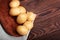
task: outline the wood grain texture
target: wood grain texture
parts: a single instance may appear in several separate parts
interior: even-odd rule
[[[27,40],[60,40],[60,34],[59,36],[60,32],[60,0],[28,0],[24,1],[21,1],[21,5],[25,7],[28,11],[31,11],[37,14],[37,15],[36,19],[34,23],[34,27],[31,31]],[[9,9],[8,3],[12,0],[1,0],[0,3],[0,17],[1,23],[3,26],[3,27],[7,33],[13,36],[19,36],[17,32],[16,34],[16,30],[15,30],[17,25],[19,25],[15,22],[15,18],[10,16],[8,13]],[[8,20],[7,21],[7,19],[8,19]],[[10,28],[9,29],[9,27],[10,27]]]
[[[60,4],[60,1],[59,0],[50,0],[48,1],[48,0],[46,0],[44,1],[44,4],[42,0],[42,3],[40,3],[41,4],[41,6],[39,6],[40,9],[37,8],[37,11],[34,12],[37,12],[37,14],[38,16],[37,16],[36,20],[35,19],[34,28],[31,30],[29,37],[28,37],[28,40],[58,40],[59,39],[60,40],[60,37],[58,35],[60,33],[59,29],[60,30],[60,26],[59,25],[60,25],[59,19],[60,19],[60,7],[59,4]],[[45,4],[45,3],[47,3]],[[37,3],[38,4],[38,3]],[[43,6],[42,6],[43,5]],[[41,6],[42,6],[42,7]],[[41,8],[40,7],[41,7]],[[38,12],[37,11],[38,11]],[[37,21],[38,20],[38,21]],[[56,35],[55,35],[56,34]]]

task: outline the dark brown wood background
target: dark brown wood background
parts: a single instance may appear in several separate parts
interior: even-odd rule
[[[27,40],[60,40],[60,0],[24,0],[23,1],[21,0],[21,5],[24,6],[28,11],[31,11],[37,14],[37,16],[35,22],[34,22],[34,28],[31,31],[29,35]],[[0,17],[1,23],[3,25],[3,27],[7,33],[9,33],[10,35],[12,35],[12,36],[18,36],[18,34],[15,32],[15,29],[14,30],[7,31],[7,27],[9,28],[10,27],[10,29],[12,29],[12,27],[11,27],[13,25],[14,28],[17,28],[15,26],[17,26],[16,22],[14,21],[14,17],[13,18],[12,17],[8,15],[8,13],[7,12],[9,11],[9,7],[8,4],[11,0],[0,0],[0,15],[1,17]],[[7,21],[8,24],[6,24],[6,20],[7,20],[6,15],[8,15],[7,17],[10,18],[8,19],[9,21]],[[4,20],[4,17],[5,17],[6,20]],[[3,13],[5,16],[3,17]],[[11,25],[10,23],[12,23]],[[6,25],[8,26],[6,27]],[[4,10],[4,11],[3,10]],[[15,24],[16,24],[16,25]],[[14,26],[15,25],[15,26]],[[9,30],[9,29],[8,30]]]

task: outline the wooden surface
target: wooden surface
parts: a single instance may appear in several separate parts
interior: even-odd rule
[[[34,27],[31,31],[27,40],[60,40],[60,0],[27,0],[25,1],[21,1],[21,5],[25,7],[28,11],[31,11],[37,14],[37,15],[36,19],[34,23]],[[3,26],[3,27],[7,33],[13,36],[19,36],[17,32],[16,34],[15,28],[16,30],[17,23],[15,21],[15,17],[11,17],[8,13],[9,9],[8,3],[12,0],[0,0],[0,17],[1,23]],[[7,23],[6,24],[6,22],[7,22]],[[13,28],[13,29],[12,30],[12,28]]]

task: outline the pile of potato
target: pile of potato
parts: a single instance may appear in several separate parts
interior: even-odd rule
[[[18,0],[13,0],[9,3],[10,9],[9,14],[12,16],[17,16],[17,19],[16,20],[18,24],[24,24],[22,25],[18,25],[16,31],[21,35],[26,35],[29,31],[30,30],[33,28],[33,24],[36,17],[36,16],[37,15],[32,12],[25,11],[27,10],[22,6],[20,6],[20,1]]]

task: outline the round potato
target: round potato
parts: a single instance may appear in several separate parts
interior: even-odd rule
[[[17,18],[17,23],[19,24],[23,24],[27,19],[27,14],[23,13],[24,14],[21,13]]]
[[[27,12],[28,17],[28,21],[34,21],[36,17],[36,16],[37,15],[32,12]]]
[[[29,30],[31,30],[33,27],[33,22],[30,21],[26,21],[23,25]]]
[[[21,35],[27,35],[28,31],[28,29],[24,26],[17,26],[17,32]]]
[[[16,8],[12,8],[10,9],[10,13],[8,13],[12,16],[16,16],[20,14],[20,10],[17,6]]]
[[[20,12],[21,13],[26,13],[26,9],[22,6],[19,6]]]
[[[9,5],[11,7],[18,7],[20,5],[20,1],[18,0],[12,0]]]

